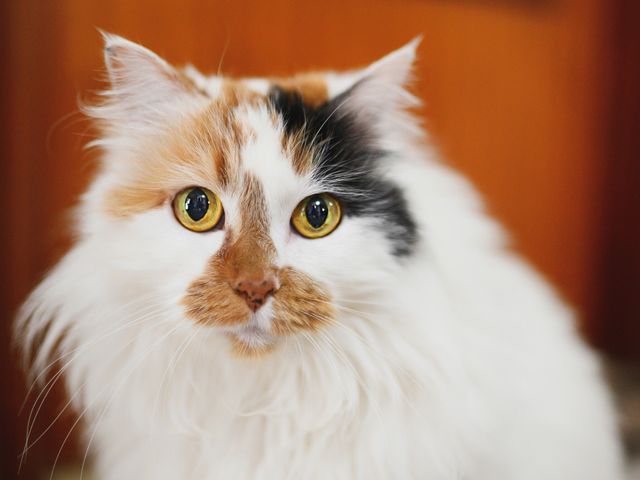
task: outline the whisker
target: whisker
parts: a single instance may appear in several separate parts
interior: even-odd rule
[[[50,366],[55,365],[57,361],[76,352],[78,353],[75,357],[68,361],[60,370],[63,370],[79,355],[79,351],[89,344],[93,344],[98,342],[88,342],[75,348],[72,352],[60,356],[50,364],[47,368]],[[123,329],[133,325],[131,324],[137,324],[141,323],[146,320],[149,314],[153,314],[156,312],[152,310],[141,317],[122,326],[122,330]],[[47,388],[51,381],[55,381],[53,377],[45,385],[33,405],[37,404],[38,400],[43,393]],[[33,412],[33,408],[32,407],[27,424],[29,426],[29,421]],[[102,337],[98,337],[98,340],[104,339],[110,335],[105,335]],[[27,394],[32,391],[32,390],[36,384],[34,383]],[[25,398],[24,404],[28,398]],[[148,309],[140,309],[143,311]],[[160,309],[158,307],[158,312]]]
[[[104,408],[99,419],[94,427],[91,435],[87,443],[81,466],[80,475],[80,480],[82,480],[91,445],[97,431],[102,420],[103,416],[112,400],[112,398]],[[183,341],[172,357],[172,362],[178,351],[180,357],[182,355],[191,341],[199,331],[195,330],[187,338],[187,339]],[[158,398],[167,372],[171,366],[171,361],[163,374],[158,391]],[[180,326],[176,326],[171,332],[175,332]],[[179,351],[181,347],[186,346],[180,353]],[[152,411],[155,410],[155,403]]]
[[[317,137],[320,133],[321,131],[336,112],[346,104],[349,99],[348,95],[341,103],[337,105],[335,109],[330,113],[320,126],[312,138],[310,145],[313,145]]]
[[[351,371],[360,387],[364,392],[366,396],[380,420],[383,418],[382,412],[379,405],[371,391],[362,377],[356,368],[343,351],[326,333],[320,331],[319,333],[332,350],[342,361],[345,366]]]
[[[19,415],[25,406],[29,396],[38,383],[41,377],[47,374],[48,370],[54,366],[61,360],[74,353],[84,347],[97,343],[104,338],[114,334],[136,323],[136,321],[132,321],[120,326],[116,329],[86,343],[78,346],[68,351],[61,354],[40,370],[40,372],[32,382],[19,411]],[[147,305],[138,311],[133,312],[132,316],[136,316],[145,311],[150,309],[159,307],[159,305]],[[136,302],[132,301],[127,303],[126,306],[119,307],[117,312],[129,307]],[[110,312],[107,316],[113,316],[114,312]],[[136,299],[137,302],[140,299]]]
[[[175,369],[180,359],[191,343],[194,338],[199,334],[198,330],[194,328],[194,331],[184,340],[182,342],[175,351],[165,369],[161,378],[152,409],[152,416],[155,417],[158,415],[160,395],[168,373],[171,369],[171,375],[175,374]]]
[[[79,357],[81,353],[80,349],[76,349],[76,355],[63,365],[60,369],[47,383],[36,399],[30,413],[27,423],[27,431],[24,448],[21,454],[21,463],[29,450],[52,428],[55,423],[72,403],[79,391],[74,393],[54,419],[38,437],[34,440],[30,441],[31,432],[34,427],[38,416],[48,396],[55,384],[69,367],[71,363]],[[153,317],[158,312],[162,310],[158,308],[137,319],[122,326],[122,329],[132,326],[132,324],[141,324]],[[135,336],[120,349],[123,350],[135,341]],[[104,335],[102,339],[106,338],[109,335]]]
[[[120,379],[116,388],[112,393],[105,406],[102,410],[97,422],[100,423],[106,411],[115,397],[116,394],[124,383],[124,382],[141,363],[161,342],[176,331],[181,325],[178,324],[163,335],[150,347],[146,350],[134,365],[126,372],[126,376]],[[83,410],[78,416],[70,428],[61,445],[54,460],[49,480],[53,480],[54,471],[62,451],[71,434],[82,418],[88,411],[91,406],[105,393],[110,385],[106,385],[98,394]]]

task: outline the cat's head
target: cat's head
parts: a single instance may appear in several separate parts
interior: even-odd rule
[[[99,124],[101,135],[93,144],[102,150],[101,170],[79,209],[80,237],[76,250],[88,272],[65,282],[78,281],[77,295],[95,296],[97,290],[120,305],[151,297],[177,320],[216,329],[229,338],[236,353],[251,355],[272,351],[284,337],[314,332],[335,321],[341,312],[360,301],[371,301],[392,282],[395,270],[412,255],[418,238],[417,228],[402,190],[388,173],[415,125],[405,109],[416,101],[405,89],[415,55],[415,41],[363,69],[343,74],[329,73],[305,74],[287,78],[240,79],[203,75],[191,68],[178,70],[144,47],[113,35],[105,35],[105,56],[110,85],[101,104],[85,109]]]

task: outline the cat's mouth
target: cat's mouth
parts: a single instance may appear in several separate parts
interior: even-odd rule
[[[256,311],[247,322],[231,329],[228,333],[232,341],[234,352],[243,356],[255,356],[267,353],[272,350],[276,342],[277,337],[271,333],[270,320],[265,318],[264,314]]]

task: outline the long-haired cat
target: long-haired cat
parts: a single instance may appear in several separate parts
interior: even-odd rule
[[[175,69],[149,50],[116,36],[105,35],[105,55],[110,84],[100,105],[85,108],[100,127],[101,168],[76,212],[77,242],[26,301],[15,330],[37,376],[44,377],[53,364],[63,373],[70,400],[82,422],[86,449],[99,479],[345,479],[618,480],[622,469],[613,410],[596,359],[577,337],[571,312],[539,275],[506,248],[502,230],[486,216],[477,195],[465,180],[438,161],[408,110],[417,100],[406,90],[415,56],[415,41],[363,69],[346,73],[303,74],[289,78],[231,78]]]

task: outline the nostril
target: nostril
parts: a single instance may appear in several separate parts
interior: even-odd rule
[[[249,307],[254,311],[255,311],[266,302],[267,296],[274,294],[276,289],[274,279],[261,277],[259,278],[245,278],[237,279],[232,287],[236,294],[243,298]]]

